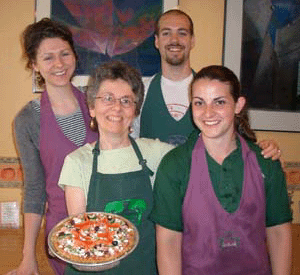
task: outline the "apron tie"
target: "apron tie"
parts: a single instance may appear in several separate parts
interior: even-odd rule
[[[148,167],[146,163],[147,163],[147,160],[145,159],[141,159],[140,161],[139,159],[139,164],[141,165],[143,170],[147,172],[150,176],[153,176],[154,174],[154,172]]]
[[[96,153],[97,157],[100,153],[100,152],[99,148],[94,147],[94,150],[93,148],[92,152],[94,156]]]

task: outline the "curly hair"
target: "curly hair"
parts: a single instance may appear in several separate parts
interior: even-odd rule
[[[55,21],[48,18],[44,18],[39,21],[34,23],[27,26],[23,32],[21,38],[21,43],[23,50],[23,58],[26,62],[26,68],[31,70],[33,69],[33,65],[36,61],[37,52],[40,45],[43,40],[47,38],[60,38],[65,41],[68,42],[74,54],[77,62],[78,57],[75,50],[74,43],[71,31],[65,26]],[[38,72],[37,79],[38,84],[41,88],[45,83],[44,79]]]

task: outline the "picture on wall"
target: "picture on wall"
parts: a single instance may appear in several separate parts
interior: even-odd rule
[[[242,43],[241,76],[244,91],[248,97],[251,107],[294,111],[300,109],[299,63],[300,59],[300,1],[290,0],[246,0],[244,4]]]
[[[114,59],[123,60],[139,70],[144,77],[152,76],[160,70],[160,58],[159,53],[154,46],[154,24],[158,17],[167,6],[169,8],[177,6],[178,0],[99,0],[95,1],[81,0],[36,0],[36,21],[44,17],[49,17],[64,24],[69,27],[73,34],[75,46],[79,61],[77,71],[77,86],[84,86],[87,82],[87,76],[90,75],[91,71],[102,63]]]
[[[300,131],[300,17],[300,0],[244,0],[242,1],[227,1],[226,11],[224,64],[232,68],[240,77],[243,93],[247,96],[250,108],[251,120],[251,126],[257,130],[294,131]]]

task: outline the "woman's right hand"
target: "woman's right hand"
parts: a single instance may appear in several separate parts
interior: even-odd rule
[[[23,259],[21,263],[17,269],[10,271],[4,275],[39,275],[37,262],[36,259],[27,259],[29,260]]]
[[[35,249],[38,235],[41,227],[42,217],[41,215],[33,213],[24,213],[24,227],[25,233],[23,253],[23,258],[18,268],[11,271],[4,275],[39,275]]]

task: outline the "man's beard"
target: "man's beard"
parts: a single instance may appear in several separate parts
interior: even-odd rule
[[[166,58],[166,62],[171,65],[174,66],[178,66],[183,64],[185,60],[184,56],[178,57],[171,57],[167,56]]]
[[[181,48],[185,48],[184,47],[178,44],[174,45],[168,45],[167,47],[166,62],[171,65],[174,66],[178,66],[183,64],[185,60],[185,55],[181,53],[181,55],[179,56],[169,56],[168,53],[168,48],[174,46],[180,46]]]

